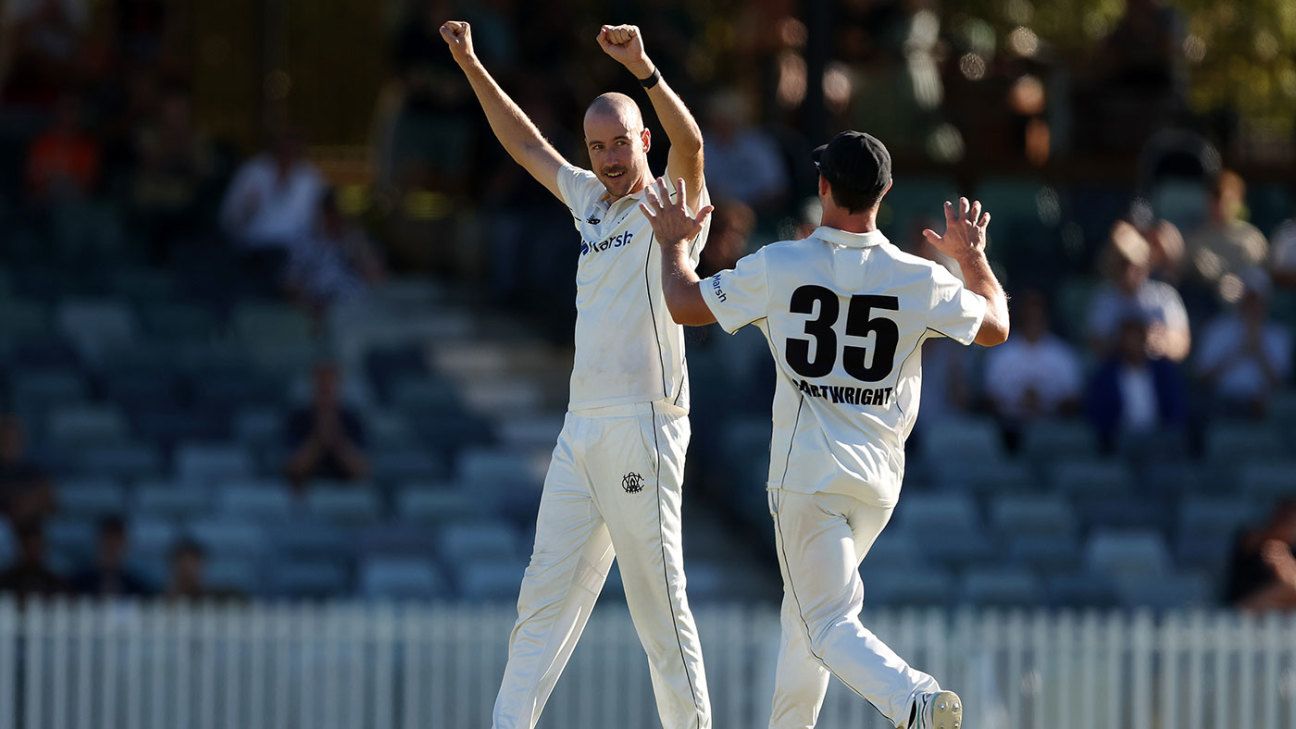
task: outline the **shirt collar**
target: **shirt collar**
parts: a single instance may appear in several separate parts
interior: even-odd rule
[[[813,232],[812,236],[835,245],[857,248],[861,248],[888,243],[888,239],[878,230],[871,231],[864,233],[853,233],[826,226],[820,226]]]

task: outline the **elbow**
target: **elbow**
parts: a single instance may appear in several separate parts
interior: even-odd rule
[[[1004,343],[1008,340],[1010,333],[1010,327],[1008,321],[992,321],[986,320],[982,325],[975,339],[975,343],[987,347],[993,347],[998,346]]]

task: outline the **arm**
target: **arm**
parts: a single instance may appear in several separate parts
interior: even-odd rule
[[[452,55],[464,73],[486,116],[493,133],[510,156],[558,199],[563,200],[558,183],[558,172],[567,162],[545,139],[527,116],[498,85],[475,55],[472,44],[470,26],[467,22],[449,21],[440,27],[440,34],[450,48]]]
[[[668,179],[684,178],[691,192],[688,201],[690,208],[697,208],[704,185],[703,139],[699,126],[683,102],[663,78],[646,92],[670,143],[666,173]],[[648,57],[644,49],[642,37],[637,26],[630,25],[608,26],[601,27],[597,40],[604,52],[620,63],[639,80],[646,80],[654,74],[656,66]]]
[[[923,234],[934,247],[957,261],[964,276],[966,288],[984,298],[987,303],[986,313],[974,341],[983,346],[996,346],[1006,341],[1009,334],[1009,319],[1006,295],[994,274],[985,255],[986,233],[990,219],[989,212],[982,213],[980,201],[969,204],[968,198],[960,198],[958,210],[949,201],[945,203],[946,230],[943,236],[930,229],[923,230]]]
[[[676,182],[677,188],[681,193],[672,204],[663,178],[649,187],[640,209],[648,219],[661,246],[663,293],[673,320],[680,325],[701,326],[713,323],[717,320],[701,295],[700,281],[689,260],[688,245],[700,232],[704,222],[713,209],[709,204],[694,216],[689,214],[686,202],[688,183],[680,177]]]

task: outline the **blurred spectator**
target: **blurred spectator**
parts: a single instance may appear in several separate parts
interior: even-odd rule
[[[368,285],[380,282],[385,276],[384,266],[372,243],[362,228],[344,215],[340,209],[334,189],[325,189],[320,196],[315,223],[309,235],[302,238],[292,247],[286,273],[286,289],[319,319],[331,304],[349,299],[361,293]]]
[[[696,271],[699,276],[703,278],[710,276],[719,271],[733,268],[739,258],[747,254],[749,241],[756,227],[756,217],[754,211],[743,203],[732,200],[722,200],[717,202],[712,217],[712,225],[706,245],[702,252]]]
[[[1292,337],[1287,328],[1268,319],[1271,285],[1264,271],[1255,269],[1243,275],[1244,292],[1234,311],[1220,316],[1209,324],[1200,340],[1196,364],[1197,373],[1208,387],[1214,400],[1212,409],[1219,414],[1263,417],[1270,396],[1290,374],[1292,365]]]
[[[1162,432],[1178,432],[1186,423],[1188,410],[1186,389],[1178,365],[1165,358],[1148,358],[1149,325],[1144,313],[1133,309],[1120,320],[1117,348],[1098,368],[1091,379],[1086,397],[1086,408],[1104,450],[1110,451],[1127,439]]]
[[[19,549],[16,561],[0,574],[0,592],[17,594],[20,599],[30,596],[51,596],[68,592],[68,585],[62,578],[51,570],[47,563],[46,548],[43,524],[34,521],[21,524],[15,530],[15,536]]]
[[[1104,85],[1120,93],[1156,101],[1168,100],[1182,100],[1185,91],[1184,24],[1177,10],[1161,0],[1127,0],[1125,12],[1111,33],[1104,38],[1098,55],[1101,77]]]
[[[226,192],[220,211],[220,218],[223,229],[240,249],[242,262],[255,284],[266,290],[273,290],[281,279],[290,247],[297,241],[309,234],[315,221],[317,205],[324,181],[317,168],[302,156],[300,139],[289,131],[276,134],[268,150],[248,160],[239,168]]]
[[[215,172],[214,150],[195,124],[191,102],[187,92],[172,88],[162,99],[157,114],[141,123],[133,131],[132,147],[134,166],[129,189],[129,203],[141,231],[148,235],[153,261],[164,261],[166,249],[178,237],[192,233],[204,224],[201,195],[205,192],[204,187]]]
[[[1014,300],[1014,336],[1004,345],[987,352],[985,371],[985,392],[1000,423],[1008,450],[1016,452],[1021,432],[1035,420],[1077,413],[1082,386],[1082,375],[1078,357],[1070,345],[1049,331],[1047,300],[1040,291],[1029,291]]]
[[[467,192],[473,167],[477,114],[470,87],[465,83],[439,35],[439,27],[449,18],[458,17],[455,4],[446,0],[424,0],[414,3],[393,44],[396,79],[384,92],[378,103],[375,122],[377,180],[380,186],[402,189],[420,188],[454,192]],[[475,43],[480,30],[483,57],[496,62],[493,49],[510,45],[495,43],[499,26],[487,22],[488,28],[479,27],[473,17]]]
[[[286,428],[290,453],[285,469],[295,488],[300,489],[312,478],[349,481],[363,479],[369,473],[369,463],[364,451],[366,438],[359,418],[342,403],[340,373],[336,365],[325,363],[316,366],[313,373],[313,396],[310,404],[293,412],[288,419]]]
[[[1273,236],[1269,266],[1273,281],[1276,285],[1285,289],[1296,289],[1296,218],[1292,218],[1279,226]]]
[[[705,150],[705,174],[708,188],[715,199],[734,199],[761,212],[776,210],[785,201],[788,193],[788,176],[775,138],[754,125],[745,98],[735,91],[724,91],[715,95],[709,103],[704,130]]]
[[[1140,229],[1140,233],[1145,237],[1150,249],[1149,270],[1151,278],[1174,285],[1181,279],[1185,252],[1185,241],[1178,227],[1169,221],[1162,219],[1151,221],[1147,227]]]
[[[1120,221],[1113,227],[1105,263],[1108,281],[1096,291],[1091,302],[1087,328],[1090,345],[1100,358],[1108,357],[1116,350],[1120,337],[1120,324],[1130,310],[1137,310],[1143,314],[1149,326],[1148,355],[1154,358],[1164,357],[1176,362],[1182,361],[1188,354],[1191,342],[1189,320],[1181,297],[1171,284],[1149,279],[1152,251],[1146,239],[1129,223]]]
[[[83,129],[81,98],[71,94],[64,94],[59,100],[50,127],[33,139],[28,149],[26,174],[28,194],[39,203],[70,199],[82,199],[93,191],[99,180],[101,168],[101,150],[99,142]]]
[[[1237,301],[1237,277],[1250,268],[1265,265],[1268,254],[1268,242],[1259,230],[1241,218],[1244,206],[1246,188],[1242,177],[1231,171],[1224,171],[1212,185],[1209,195],[1208,214],[1206,222],[1187,237],[1186,243],[1191,275],[1211,288],[1216,295],[1229,302]]]
[[[224,596],[206,587],[205,579],[206,553],[201,544],[185,538],[172,548],[170,556],[170,573],[164,596],[170,600],[197,600]]]
[[[125,564],[128,548],[126,526],[122,518],[113,516],[105,519],[99,524],[98,547],[95,565],[74,577],[72,585],[77,593],[95,597],[111,597],[142,596],[151,592],[145,582],[130,571]]]
[[[11,0],[0,7],[0,85],[4,93],[0,97],[6,104],[27,105],[46,108],[55,102],[58,90],[76,76],[83,46],[84,34],[90,16],[90,2],[86,0]]]
[[[49,475],[37,464],[28,458],[25,430],[20,420],[15,415],[0,415],[0,505],[12,525],[42,520],[53,512],[55,503],[53,486]]]
[[[1251,611],[1290,610],[1296,609],[1296,558],[1293,554],[1293,547],[1296,543],[1296,500],[1286,499],[1276,506],[1264,524],[1258,528],[1242,532],[1235,542],[1228,569],[1224,601],[1231,606]]]

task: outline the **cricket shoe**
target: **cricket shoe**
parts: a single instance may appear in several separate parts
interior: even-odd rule
[[[941,691],[921,695],[917,699],[913,718],[906,729],[962,729],[963,707],[962,702],[958,695],[951,691]]]

